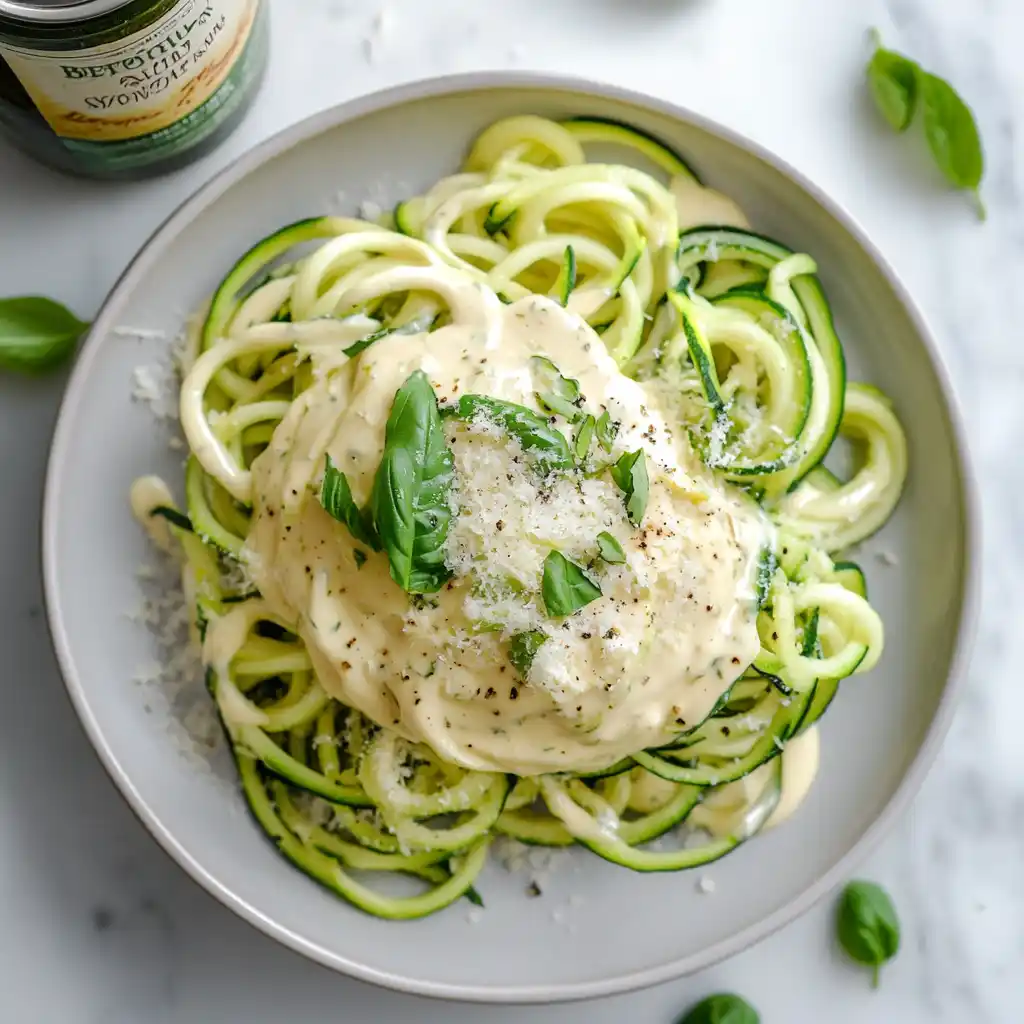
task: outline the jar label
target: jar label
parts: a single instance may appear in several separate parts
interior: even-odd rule
[[[0,42],[0,53],[20,80],[41,114],[61,139],[95,143],[114,143],[167,133],[186,121],[194,126],[196,114],[206,105],[214,106],[218,93],[229,81],[244,52],[260,8],[260,0],[181,0],[157,21],[114,42],[84,49],[55,51],[28,48]]]

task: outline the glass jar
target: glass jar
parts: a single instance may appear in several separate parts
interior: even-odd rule
[[[266,0],[0,0],[0,132],[18,147],[54,168],[85,177],[134,180],[155,175],[187,165],[213,149],[238,126],[258,92],[267,62],[269,17]]]

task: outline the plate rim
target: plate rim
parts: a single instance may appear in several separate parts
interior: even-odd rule
[[[62,398],[48,454],[43,493],[41,532],[43,590],[50,636],[68,696],[94,750],[122,797],[155,840],[189,877],[239,917],[288,948],[320,964],[363,981],[413,995],[486,1004],[530,1004],[572,1001],[617,995],[700,971],[753,945],[799,917],[827,895],[877,845],[922,786],[949,729],[967,671],[977,625],[980,599],[980,498],[961,407],[945,361],[928,322],[894,268],[847,209],[795,167],[750,138],[684,106],[636,90],[580,76],[528,71],[478,71],[426,77],[357,96],[315,113],[259,142],[196,188],[151,233],[103,300],[79,354]],[[746,152],[787,177],[837,220],[880,271],[910,319],[932,365],[954,441],[953,453],[964,510],[963,532],[964,564],[961,607],[948,676],[929,728],[895,790],[874,821],[838,861],[795,898],[748,927],[694,954],[601,980],[563,984],[477,986],[412,978],[365,965],[333,952],[273,920],[210,873],[154,813],[119,762],[91,708],[76,666],[59,605],[55,536],[71,423],[104,338],[112,333],[111,312],[158,256],[196,216],[261,166],[298,145],[356,119],[411,102],[468,92],[518,88],[567,92],[627,103],[697,128]]]

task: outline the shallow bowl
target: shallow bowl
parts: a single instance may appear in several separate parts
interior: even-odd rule
[[[884,260],[846,214],[802,176],[750,142],[676,106],[620,89],[552,76],[494,72],[419,82],[364,97],[316,115],[257,147],[197,192],[155,233],[115,287],[96,320],[68,387],[52,449],[45,499],[44,564],[47,601],[54,642],[73,701],[100,756],[126,798],[156,838],[190,875],[238,914],[278,940],[324,964],[383,986],[436,996],[487,1001],[545,1001],[611,994],[694,971],[743,948],[794,918],[834,887],[901,812],[920,783],[948,725],[974,602],[971,494],[962,438],[945,373],[921,316]],[[124,614],[140,603],[139,566],[153,560],[126,502],[132,478],[151,471],[179,481],[181,455],[168,448],[166,428],[137,396],[151,388],[186,313],[200,304],[243,249],[285,223],[325,211],[354,212],[360,200],[385,207],[455,170],[474,135],[491,121],[516,112],[610,117],[643,128],[686,155],[705,181],[739,200],[757,229],[816,256],[855,378],[870,380],[891,394],[909,437],[912,472],[898,514],[862,552],[872,598],[888,625],[886,654],[876,671],[846,683],[823,725],[823,759],[818,783],[794,820],[706,869],[716,894],[703,894],[696,874],[637,876],[578,849],[556,864],[540,898],[526,898],[526,878],[492,864],[480,884],[487,910],[469,915],[464,903],[424,922],[389,923],[364,916],[289,867],[249,820],[225,760],[194,753],[182,707],[200,698],[201,678],[183,680],[187,696],[134,680],[161,654],[152,633]]]

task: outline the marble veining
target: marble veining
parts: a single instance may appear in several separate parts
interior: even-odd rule
[[[1013,646],[1024,617],[1022,460],[1024,357],[1018,324],[1024,322],[1022,166],[1024,4],[1017,0],[773,0],[525,0],[485,5],[471,0],[274,0],[275,56],[268,87],[242,132],[200,166],[158,182],[117,188],[60,179],[0,147],[0,258],[4,293],[53,292],[87,316],[150,230],[205,177],[259,139],[309,112],[367,90],[444,71],[517,66],[598,76],[682,102],[751,135],[800,167],[850,208],[896,266],[932,321],[964,410],[983,495],[984,600],[969,685],[944,751],[910,812],[862,869],[892,888],[904,918],[904,948],[875,993],[835,948],[826,904],[759,946],[693,979],[588,1006],[525,1010],[447,1006],[373,990],[308,964],[245,926],[189,882],[143,831],[106,780],[66,702],[48,643],[37,564],[37,511],[46,447],[63,382],[0,380],[0,464],[5,468],[0,539],[0,642],[7,657],[0,734],[7,770],[0,774],[0,983],[0,1020],[97,1024],[319,1021],[555,1022],[670,1021],[698,995],[719,988],[742,990],[769,1022],[1011,1024],[1024,1018],[1024,695]],[[988,223],[979,225],[967,202],[946,190],[917,140],[895,137],[871,115],[860,91],[868,28],[874,24],[888,41],[955,81],[978,113],[986,146]]]

